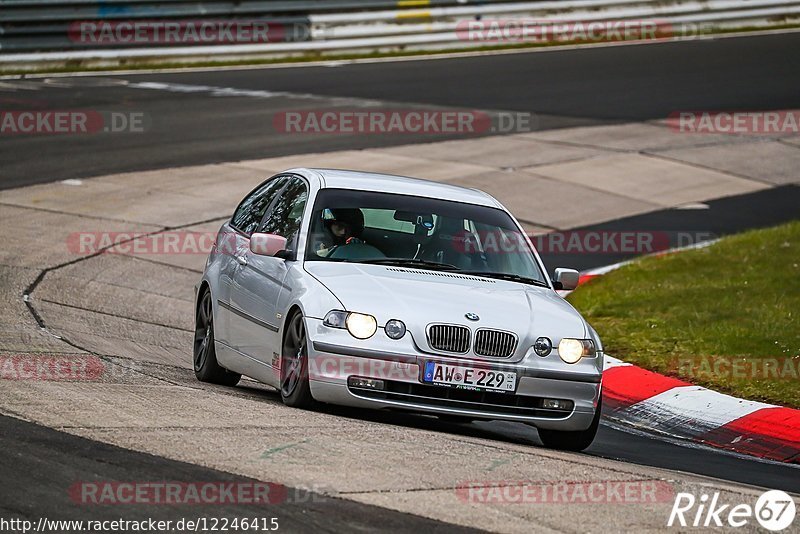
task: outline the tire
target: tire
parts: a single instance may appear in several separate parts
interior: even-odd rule
[[[561,450],[579,452],[589,447],[592,443],[598,430],[601,415],[602,401],[601,397],[591,424],[589,428],[583,431],[562,431],[543,429],[538,429],[539,436],[545,447]]]
[[[196,377],[199,381],[234,387],[241,379],[241,375],[227,370],[220,366],[216,358],[214,339],[213,303],[210,291],[206,288],[200,297],[196,312],[196,324],[193,351],[193,365]]]
[[[311,394],[308,373],[308,342],[302,313],[298,312],[290,317],[286,324],[282,349],[280,372],[280,389],[282,400],[287,406],[305,409],[310,409],[315,406],[315,402]]]

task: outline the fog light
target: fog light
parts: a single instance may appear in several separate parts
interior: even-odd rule
[[[406,332],[406,328],[403,322],[399,320],[393,319],[387,322],[384,329],[387,336],[393,339],[397,340],[402,338]]]
[[[361,377],[348,377],[348,386],[354,388],[381,390],[385,390],[385,384],[383,380],[373,379]]]
[[[553,399],[546,399],[546,398],[542,400],[542,408],[548,409],[563,410],[571,408],[572,402],[567,400]]]
[[[536,354],[542,357],[549,355],[552,349],[552,343],[550,339],[546,337],[539,337],[535,342],[533,346],[534,350]]]

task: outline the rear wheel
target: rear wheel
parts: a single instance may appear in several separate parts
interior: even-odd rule
[[[200,298],[196,313],[196,323],[193,352],[194,369],[197,380],[228,386],[235,386],[241,378],[240,374],[230,372],[219,365],[216,358],[214,339],[213,305],[210,291],[205,289]]]
[[[589,428],[583,431],[562,431],[543,429],[538,429],[539,436],[541,440],[546,447],[555,449],[579,452],[589,447],[592,443],[598,430],[601,415],[602,397],[598,403],[594,417]]]
[[[280,373],[281,379],[281,396],[284,403],[289,406],[299,408],[313,408],[314,400],[311,394],[308,375],[308,350],[305,326],[302,314],[298,312],[293,315],[287,324],[282,348],[281,369]]]

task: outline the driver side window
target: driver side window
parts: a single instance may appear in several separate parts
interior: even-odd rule
[[[288,178],[286,187],[281,195],[275,202],[267,218],[259,230],[261,232],[279,235],[287,239],[287,249],[296,251],[297,241],[304,211],[308,197],[308,191],[303,180],[297,177]]]
[[[258,188],[245,198],[236,210],[231,220],[231,225],[249,237],[254,232],[263,218],[266,211],[277,194],[285,184],[287,179],[286,177],[278,177],[270,180]]]

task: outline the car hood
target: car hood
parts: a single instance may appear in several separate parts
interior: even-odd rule
[[[529,346],[538,336],[548,336],[555,344],[563,337],[583,337],[587,335],[584,320],[572,306],[550,289],[513,282],[448,272],[378,265],[332,262],[306,262],[305,269],[331,291],[343,304],[347,310],[372,314],[381,326],[390,319],[402,319],[416,340],[425,339],[425,327],[431,323],[461,324],[473,328],[495,328],[516,333],[520,339],[520,346]],[[468,312],[479,315],[479,321],[469,321],[465,316]]]

